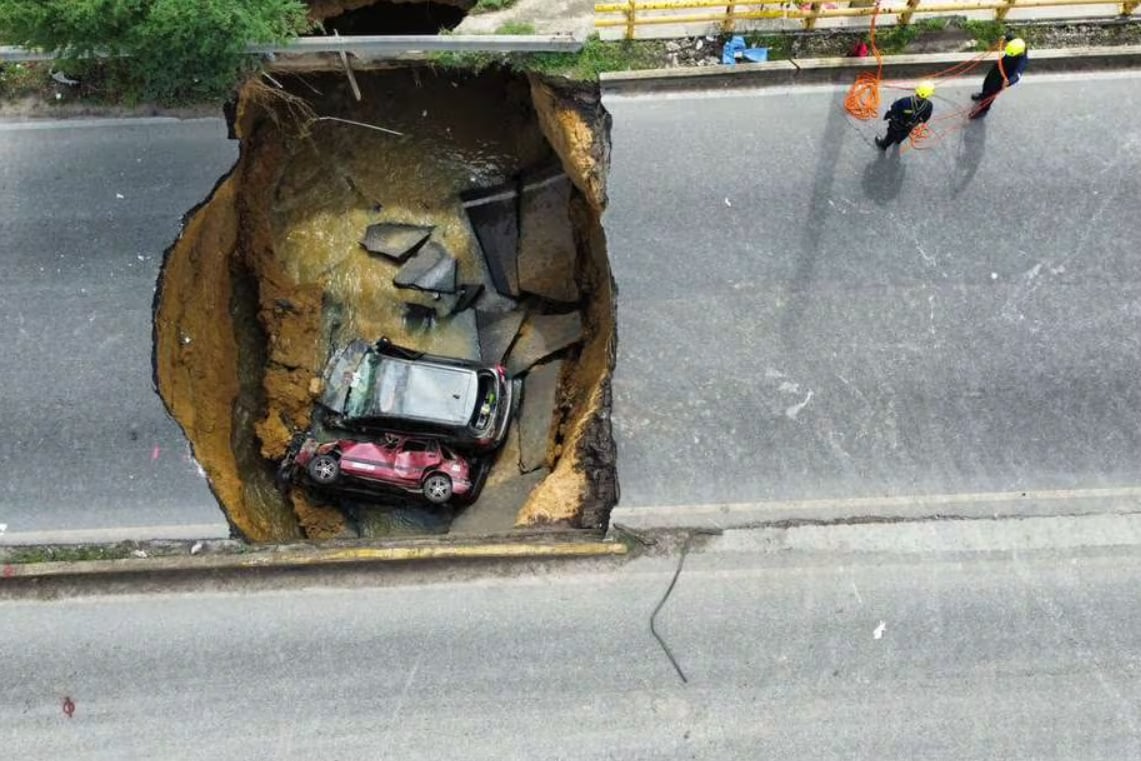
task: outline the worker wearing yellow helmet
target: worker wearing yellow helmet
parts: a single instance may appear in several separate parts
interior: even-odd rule
[[[916,87],[913,95],[903,97],[893,102],[883,118],[888,121],[887,134],[882,138],[877,137],[874,142],[879,149],[886,150],[891,145],[903,142],[915,127],[928,121],[933,113],[933,104],[931,100],[935,90],[934,83],[930,80],[922,80]]]
[[[1003,52],[1003,56],[996,61],[986,75],[981,91],[972,95],[972,99],[978,103],[971,112],[970,119],[976,119],[985,116],[1002,90],[1015,84],[1020,80],[1027,64],[1026,42],[1020,38],[1013,38],[1006,42]]]

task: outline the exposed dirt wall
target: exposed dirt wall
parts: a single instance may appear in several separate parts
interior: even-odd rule
[[[558,84],[537,75],[530,75],[532,99],[543,133],[561,159],[565,169],[577,188],[584,194],[594,211],[600,216],[607,205],[606,179],[610,158],[610,139],[611,117],[602,106],[599,88],[579,85]]]
[[[166,255],[156,296],[154,357],[156,384],[165,405],[184,430],[217,498],[225,505],[243,505],[245,488],[233,445],[235,412],[240,393],[238,346],[231,306],[234,289],[232,266],[238,243],[238,178],[231,174],[217,186],[206,203],[190,214],[181,235]],[[238,509],[226,511],[228,519],[243,536],[255,541],[299,537],[295,522],[283,516]]]
[[[557,449],[548,456],[556,462],[551,474],[533,492],[517,517],[517,526],[559,525],[586,528],[602,528],[618,497],[615,448],[610,425],[610,381],[614,364],[616,343],[614,285],[609,266],[601,217],[606,205],[606,175],[609,159],[610,117],[601,104],[597,91],[557,85],[532,75],[531,84],[533,102],[542,129],[579,193],[571,203],[578,255],[576,278],[585,301],[585,339],[578,360],[568,363],[561,389],[559,407],[564,413],[556,435]]]

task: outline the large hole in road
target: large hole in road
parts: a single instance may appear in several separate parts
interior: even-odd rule
[[[167,252],[155,301],[155,369],[158,391],[187,436],[235,532],[254,542],[449,532],[487,535],[540,526],[602,528],[618,495],[608,409],[615,343],[614,296],[602,225],[610,124],[596,91],[512,73],[471,74],[419,66],[356,73],[363,98],[357,103],[344,76],[330,73],[280,78],[284,90],[255,81],[239,94],[233,129],[240,142],[240,159],[203,204],[188,215],[181,236]],[[321,374],[332,352],[357,337],[372,342],[382,336],[415,350],[471,360],[500,361],[520,380],[522,403],[474,504],[431,506],[417,500],[350,498],[304,488],[279,489],[274,473],[294,434],[309,430],[322,389]],[[475,300],[394,285],[403,265],[370,252],[362,242],[370,228],[387,222],[432,228],[427,248],[455,259],[456,285],[484,286]],[[502,262],[489,266],[484,225],[506,230],[518,238],[505,287]]]

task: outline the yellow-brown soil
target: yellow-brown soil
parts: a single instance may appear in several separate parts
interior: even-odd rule
[[[606,204],[605,178],[609,153],[609,118],[600,103],[579,91],[562,91],[533,76],[531,82],[533,100],[541,127],[582,196],[572,199],[572,218],[578,250],[577,280],[585,300],[583,345],[577,361],[566,363],[558,407],[565,412],[556,435],[556,449],[548,454],[548,462],[555,462],[551,474],[534,490],[517,517],[516,526],[560,525],[587,528],[600,528],[617,499],[614,447],[610,429],[610,382],[615,354],[614,292],[600,219]]]

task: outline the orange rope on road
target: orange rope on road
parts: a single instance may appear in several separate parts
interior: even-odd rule
[[[944,121],[951,119],[958,119],[958,123],[943,131],[936,131],[923,124],[916,127],[910,135],[910,147],[919,150],[925,150],[936,146],[952,133],[963,129],[966,123],[961,117],[965,114],[969,120],[980,110],[988,109],[998,95],[1009,86],[1004,64],[1004,48],[1005,38],[1000,38],[995,48],[989,49],[986,54],[998,51],[997,67],[1002,78],[1003,86],[999,91],[976,103],[971,108],[960,108],[950,113],[932,120],[932,122]],[[936,138],[928,142],[933,134]],[[900,152],[908,150],[906,145]]]
[[[855,118],[866,121],[877,118],[881,102],[879,89],[880,81],[878,74],[860,73],[851,87],[845,99],[845,108],[849,114]]]
[[[866,121],[877,118],[881,104],[880,85],[882,78],[883,60],[882,55],[876,44],[876,24],[879,8],[879,0],[877,0],[872,17],[870,27],[870,45],[877,62],[877,68],[874,74],[865,72],[858,75],[845,98],[845,110],[855,118]]]

